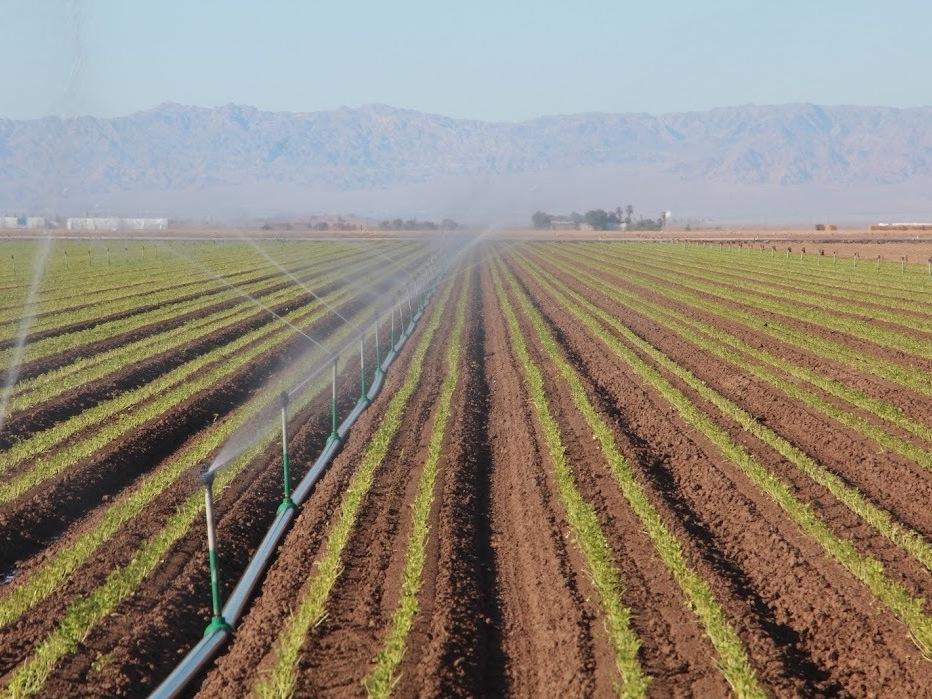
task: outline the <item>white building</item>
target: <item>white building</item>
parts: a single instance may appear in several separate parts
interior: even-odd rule
[[[45,217],[8,216],[4,216],[0,218],[0,227],[10,229],[22,228],[37,229],[46,228],[47,222]]]
[[[123,218],[101,217],[75,217],[67,219],[66,226],[68,231],[102,231],[135,230],[139,231],[152,230],[165,230],[168,226],[168,218]]]
[[[66,222],[66,228],[70,231],[115,231],[119,229],[120,225],[120,219],[116,218],[88,217],[80,217],[78,218],[68,218]]]

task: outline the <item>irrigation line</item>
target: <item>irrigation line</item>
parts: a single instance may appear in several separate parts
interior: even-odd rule
[[[360,400],[336,430],[339,439],[329,440],[307,473],[293,491],[291,497],[295,507],[284,508],[280,510],[222,609],[221,617],[226,624],[208,627],[207,633],[188,653],[161,684],[150,694],[150,699],[170,699],[181,695],[189,683],[205,669],[231,636],[270,563],[273,556],[295,517],[314,486],[340,449],[349,431],[357,419],[379,394],[387,370],[426,311],[426,303],[413,316],[382,362],[364,401]],[[437,284],[429,285],[428,296],[432,296]],[[326,362],[315,374],[330,366]],[[355,338],[347,346],[359,339]]]

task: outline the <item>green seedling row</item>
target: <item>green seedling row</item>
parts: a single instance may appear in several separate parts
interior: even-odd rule
[[[583,258],[586,264],[607,269],[614,276],[622,276],[626,281],[666,298],[709,313],[744,326],[794,347],[828,360],[842,363],[868,375],[876,375],[927,396],[932,396],[932,379],[927,372],[915,367],[900,365],[857,350],[843,343],[817,336],[773,320],[766,320],[748,311],[738,310],[726,305],[677,290],[671,285],[660,281],[642,278],[636,268],[625,266],[619,263],[612,263],[607,268],[603,262]],[[579,264],[580,258],[568,258]]]
[[[932,656],[932,619],[924,611],[925,600],[913,596],[901,585],[888,577],[881,562],[871,556],[860,553],[852,543],[835,535],[830,528],[809,506],[794,495],[791,486],[765,467],[762,463],[731,439],[726,430],[704,413],[658,371],[606,330],[597,318],[598,309],[577,294],[575,306],[567,297],[554,297],[596,337],[671,405],[690,426],[705,437],[758,488],[772,499],[799,528],[856,578],[903,623],[924,655]],[[629,329],[606,314],[605,322],[623,337],[629,344],[645,351],[653,358],[662,354]],[[697,385],[701,385],[700,380],[690,377]],[[685,369],[682,376],[691,376]]]
[[[610,642],[614,652],[616,666],[621,678],[618,694],[624,697],[645,697],[650,680],[641,666],[638,656],[640,641],[631,626],[631,610],[623,604],[623,584],[607,539],[600,525],[596,511],[583,497],[577,488],[572,467],[568,461],[560,428],[550,409],[546,396],[542,371],[531,357],[517,318],[502,286],[499,273],[495,269],[494,280],[499,306],[504,314],[510,342],[522,372],[530,404],[541,428],[557,486],[558,494],[570,529],[584,559],[594,587],[598,593]]]
[[[396,393],[392,396],[384,413],[370,439],[342,496],[339,509],[315,564],[315,571],[296,600],[294,609],[274,645],[274,663],[270,671],[261,677],[251,691],[258,697],[288,697],[294,693],[297,676],[297,663],[300,651],[310,629],[323,615],[331,591],[342,570],[342,555],[356,524],[360,509],[372,485],[376,469],[382,464],[398,431],[411,396],[420,384],[424,359],[443,317],[453,286],[447,283],[413,352],[404,381]]]
[[[771,448],[813,481],[824,488],[868,525],[891,541],[932,573],[932,545],[917,531],[900,523],[887,511],[875,505],[856,489],[800,449],[760,422],[749,413],[711,388],[687,370],[645,341],[639,338],[635,346],[647,354],[660,366],[679,378],[718,409],[721,415],[736,422],[746,431]],[[577,303],[586,298],[560,282],[547,279],[541,269],[528,262],[528,273],[556,299],[566,302]],[[620,332],[624,326],[610,314],[591,302],[587,302],[586,309],[604,324]]]
[[[611,428],[589,400],[580,375],[571,365],[559,347],[540,314],[531,304],[525,293],[515,283],[509,274],[509,284],[546,354],[556,367],[571,393],[575,405],[591,430],[605,459],[610,473],[632,510],[641,522],[659,557],[683,592],[688,606],[695,615],[719,656],[718,665],[723,675],[738,697],[765,697],[749,659],[745,646],[725,615],[709,586],[689,564],[679,542],[671,532],[639,483],[634,469],[618,448]]]

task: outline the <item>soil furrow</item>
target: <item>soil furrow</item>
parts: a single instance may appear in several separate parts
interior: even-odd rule
[[[655,501],[688,549],[690,558],[708,580],[742,635],[761,678],[778,694],[845,691],[870,694],[899,685],[906,693],[920,689],[927,671],[923,660],[898,621],[889,614],[877,615],[876,601],[866,589],[793,524],[772,501],[755,488],[711,443],[688,427],[653,388],[644,384],[625,363],[606,352],[598,339],[581,330],[566,310],[551,301],[525,274],[520,277],[545,316],[553,323],[565,348],[597,388],[603,402],[617,406],[616,424],[627,424],[647,448],[652,464],[663,464],[665,468],[648,476]],[[622,445],[629,440],[619,433]]]

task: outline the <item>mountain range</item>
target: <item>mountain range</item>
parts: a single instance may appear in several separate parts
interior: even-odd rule
[[[524,223],[534,210],[564,211],[632,204],[646,216],[670,208],[678,218],[794,223],[813,220],[863,222],[883,218],[932,218],[932,108],[891,108],[800,104],[734,107],[665,115],[590,113],[543,117],[513,124],[459,119],[378,105],[308,113],[269,112],[238,105],[204,108],[168,103],[126,116],[0,120],[0,209],[7,213],[158,215],[226,219],[323,213],[352,213],[371,216],[453,217],[471,223]]]

